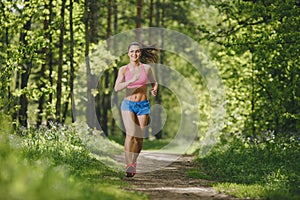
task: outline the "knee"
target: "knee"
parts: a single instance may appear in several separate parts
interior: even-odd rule
[[[134,142],[134,136],[126,134],[126,141],[130,142]]]
[[[143,138],[139,138],[135,137],[134,136],[133,141],[137,146],[142,147],[143,142]]]

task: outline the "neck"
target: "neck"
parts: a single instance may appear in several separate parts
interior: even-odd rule
[[[132,67],[139,67],[140,63],[139,61],[131,61],[130,64]]]

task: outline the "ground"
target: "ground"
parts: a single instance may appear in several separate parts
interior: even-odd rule
[[[193,156],[181,156],[172,154],[148,152],[143,152],[140,156],[138,162],[138,173],[132,178],[123,178],[134,185],[134,189],[129,189],[132,190],[142,192],[148,194],[152,200],[183,200],[187,199],[191,200],[195,199],[208,200],[222,200],[237,199],[217,192],[211,187],[212,181],[191,178],[187,176],[187,171],[193,168],[194,163],[192,162]]]

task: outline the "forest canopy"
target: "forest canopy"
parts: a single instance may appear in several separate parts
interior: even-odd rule
[[[233,1],[225,0],[220,1],[150,0],[145,1],[91,0],[15,0],[9,1],[5,0],[0,3],[1,38],[0,64],[1,68],[0,103],[1,112],[13,121],[15,127],[38,127],[55,122],[62,124],[68,124],[76,121],[74,109],[79,104],[74,99],[74,82],[76,77],[85,74],[88,80],[83,88],[87,95],[87,112],[95,110],[95,115],[85,115],[90,127],[100,129],[106,135],[120,134],[112,111],[111,98],[117,98],[113,93],[113,87],[118,68],[126,62],[126,55],[115,58],[106,50],[108,38],[123,32],[137,28],[158,27],[177,31],[190,37],[200,45],[218,68],[226,93],[226,117],[221,133],[237,133],[251,136],[255,136],[269,132],[286,136],[293,134],[299,135],[300,117],[300,80],[299,45],[300,31],[300,2],[296,0],[237,0]],[[198,139],[204,138],[211,118],[211,97],[204,79],[188,62],[172,52],[160,51],[158,64],[170,66],[188,79],[197,96],[199,115],[199,126]],[[153,119],[157,125],[167,116],[167,120],[157,138],[172,138],[178,128],[177,120],[180,115],[178,111],[179,104],[171,90],[162,87],[157,98],[150,101],[163,106],[165,113],[161,112]],[[104,70],[100,78],[91,73],[92,66]],[[101,57],[96,60],[94,65],[92,56],[96,49]],[[114,60],[108,65],[103,58]],[[92,88],[93,83],[97,83],[96,87]],[[82,64],[85,70],[80,71]]]

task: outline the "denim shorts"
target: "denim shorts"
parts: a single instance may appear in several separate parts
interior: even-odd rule
[[[122,102],[121,106],[121,110],[125,111],[130,111],[136,114],[137,115],[145,115],[150,113],[150,104],[148,100],[144,100],[139,102],[132,101],[125,99]]]

